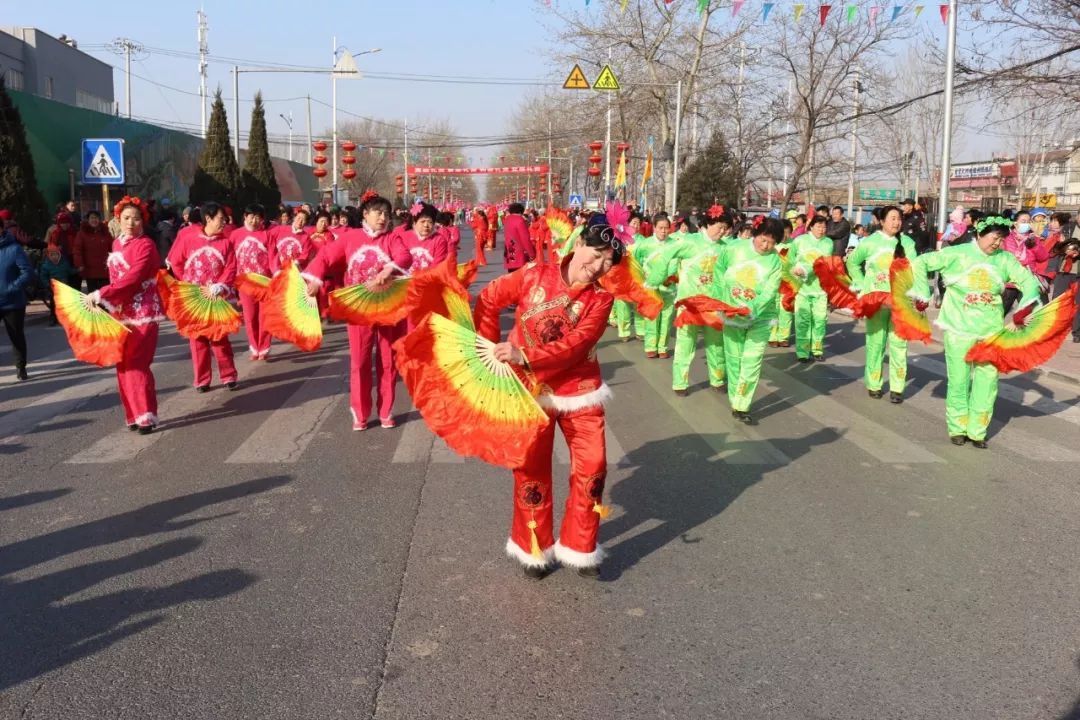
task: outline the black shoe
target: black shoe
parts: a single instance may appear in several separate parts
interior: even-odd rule
[[[230,391],[234,391],[238,390],[238,385],[237,381],[233,381],[225,383],[225,387]]]
[[[133,432],[138,430],[138,425],[134,423],[132,423],[127,426],[129,430]]]
[[[550,571],[548,567],[526,566],[523,569],[524,576],[528,579],[533,580],[542,580],[548,575]]]
[[[950,440],[952,444],[957,446],[961,446],[965,445],[968,439],[965,435],[956,435],[954,436],[950,436]]]
[[[688,396],[688,390],[686,389],[674,389],[674,392],[677,396],[684,397]]]
[[[823,354],[816,354],[812,356],[813,363],[814,362],[823,362],[824,358]]]
[[[868,393],[870,398],[878,399],[882,398],[885,393],[881,390],[869,390]]]
[[[1073,336],[1072,341],[1074,343],[1080,343],[1080,336]]]
[[[727,388],[726,383],[722,383],[718,385],[710,385],[710,389],[716,392],[721,394],[726,393]]]
[[[890,402],[893,404],[901,404],[904,399],[902,393],[896,392],[890,392]]]
[[[29,377],[27,372],[25,368],[17,368],[16,376],[17,380],[22,381],[26,381]]]
[[[205,393],[209,391],[209,385],[204,385],[200,386],[196,386],[195,388],[196,392],[201,393]]]
[[[752,420],[751,416],[747,413],[742,411],[732,410],[732,417],[736,419],[745,424],[752,424]]]
[[[981,449],[988,449],[988,443],[984,440],[970,440],[974,448]]]
[[[153,433],[155,429],[155,425],[148,425],[144,426],[138,426],[138,433],[141,435],[148,435]]]
[[[600,574],[600,566],[593,566],[591,567],[586,567],[578,568],[577,573],[580,577],[591,579],[598,579]]]
[[[810,363],[811,361],[809,357],[797,357],[798,362],[803,364]]]

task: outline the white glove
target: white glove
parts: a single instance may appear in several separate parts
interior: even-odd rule
[[[95,290],[87,295],[87,301],[96,306],[100,306],[102,304],[99,290]]]
[[[228,292],[229,286],[223,283],[212,283],[209,288],[211,296],[221,297],[225,296]]]

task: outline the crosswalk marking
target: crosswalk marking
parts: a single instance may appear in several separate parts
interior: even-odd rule
[[[348,356],[339,351],[328,357],[326,362],[317,368],[314,375],[304,382],[281,407],[274,411],[225,461],[230,464],[271,463],[294,463],[300,460],[304,452],[336,405],[343,397],[344,382],[348,369]]]
[[[611,346],[633,364],[634,368],[663,400],[695,431],[714,453],[710,460],[723,459],[727,464],[746,465],[788,465],[793,460],[753,428],[727,419],[719,413],[702,411],[700,404],[693,402],[693,398],[681,398],[674,395],[670,385],[670,365],[666,363],[643,367],[637,362],[642,357],[621,344]],[[730,438],[740,435],[755,442],[739,442],[736,450]]]
[[[462,464],[466,462],[466,458],[450,449],[442,439],[435,437],[433,441],[430,454],[430,462],[433,464]],[[421,418],[413,422],[423,423]]]
[[[418,418],[405,424],[402,429],[398,443],[391,461],[393,463],[414,463],[427,461],[433,449],[434,436],[421,419]]]
[[[37,399],[28,405],[8,413],[0,417],[0,444],[15,444],[23,434],[30,432],[43,421],[69,413],[98,395],[116,387],[116,376],[109,372],[90,374],[83,380]]]

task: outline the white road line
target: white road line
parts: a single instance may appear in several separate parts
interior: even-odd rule
[[[434,435],[430,432],[422,419],[418,418],[406,423],[402,429],[391,463],[410,463],[427,462],[433,450]]]
[[[72,412],[86,402],[103,393],[116,388],[117,384],[115,372],[111,370],[93,370],[82,380],[59,390],[34,400],[24,407],[9,412],[0,417],[0,443],[7,445],[15,444],[23,434],[30,432],[41,422]]]
[[[430,453],[430,462],[434,464],[462,464],[466,462],[466,458],[451,450],[441,438],[433,437],[433,440]]]
[[[675,396],[671,388],[670,362],[656,363],[642,367],[643,355],[631,352],[625,345],[619,343],[610,346],[632,363],[637,372],[689,427],[693,429],[714,452],[710,460],[723,459],[727,464],[748,465],[786,465],[792,462],[790,458],[756,430],[726,418],[722,413],[703,411],[700,402],[694,402],[694,397],[684,398]],[[632,348],[640,348],[635,344],[631,344]],[[754,442],[745,442],[746,438]]]

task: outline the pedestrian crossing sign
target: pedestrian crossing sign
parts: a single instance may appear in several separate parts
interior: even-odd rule
[[[605,65],[592,87],[594,90],[607,91],[616,91],[620,90],[620,86],[614,74],[609,65]]]
[[[86,184],[107,185],[125,185],[125,176],[122,139],[82,139],[82,182]]]
[[[589,90],[590,86],[589,82],[578,64],[575,64],[563,85],[563,89]]]

